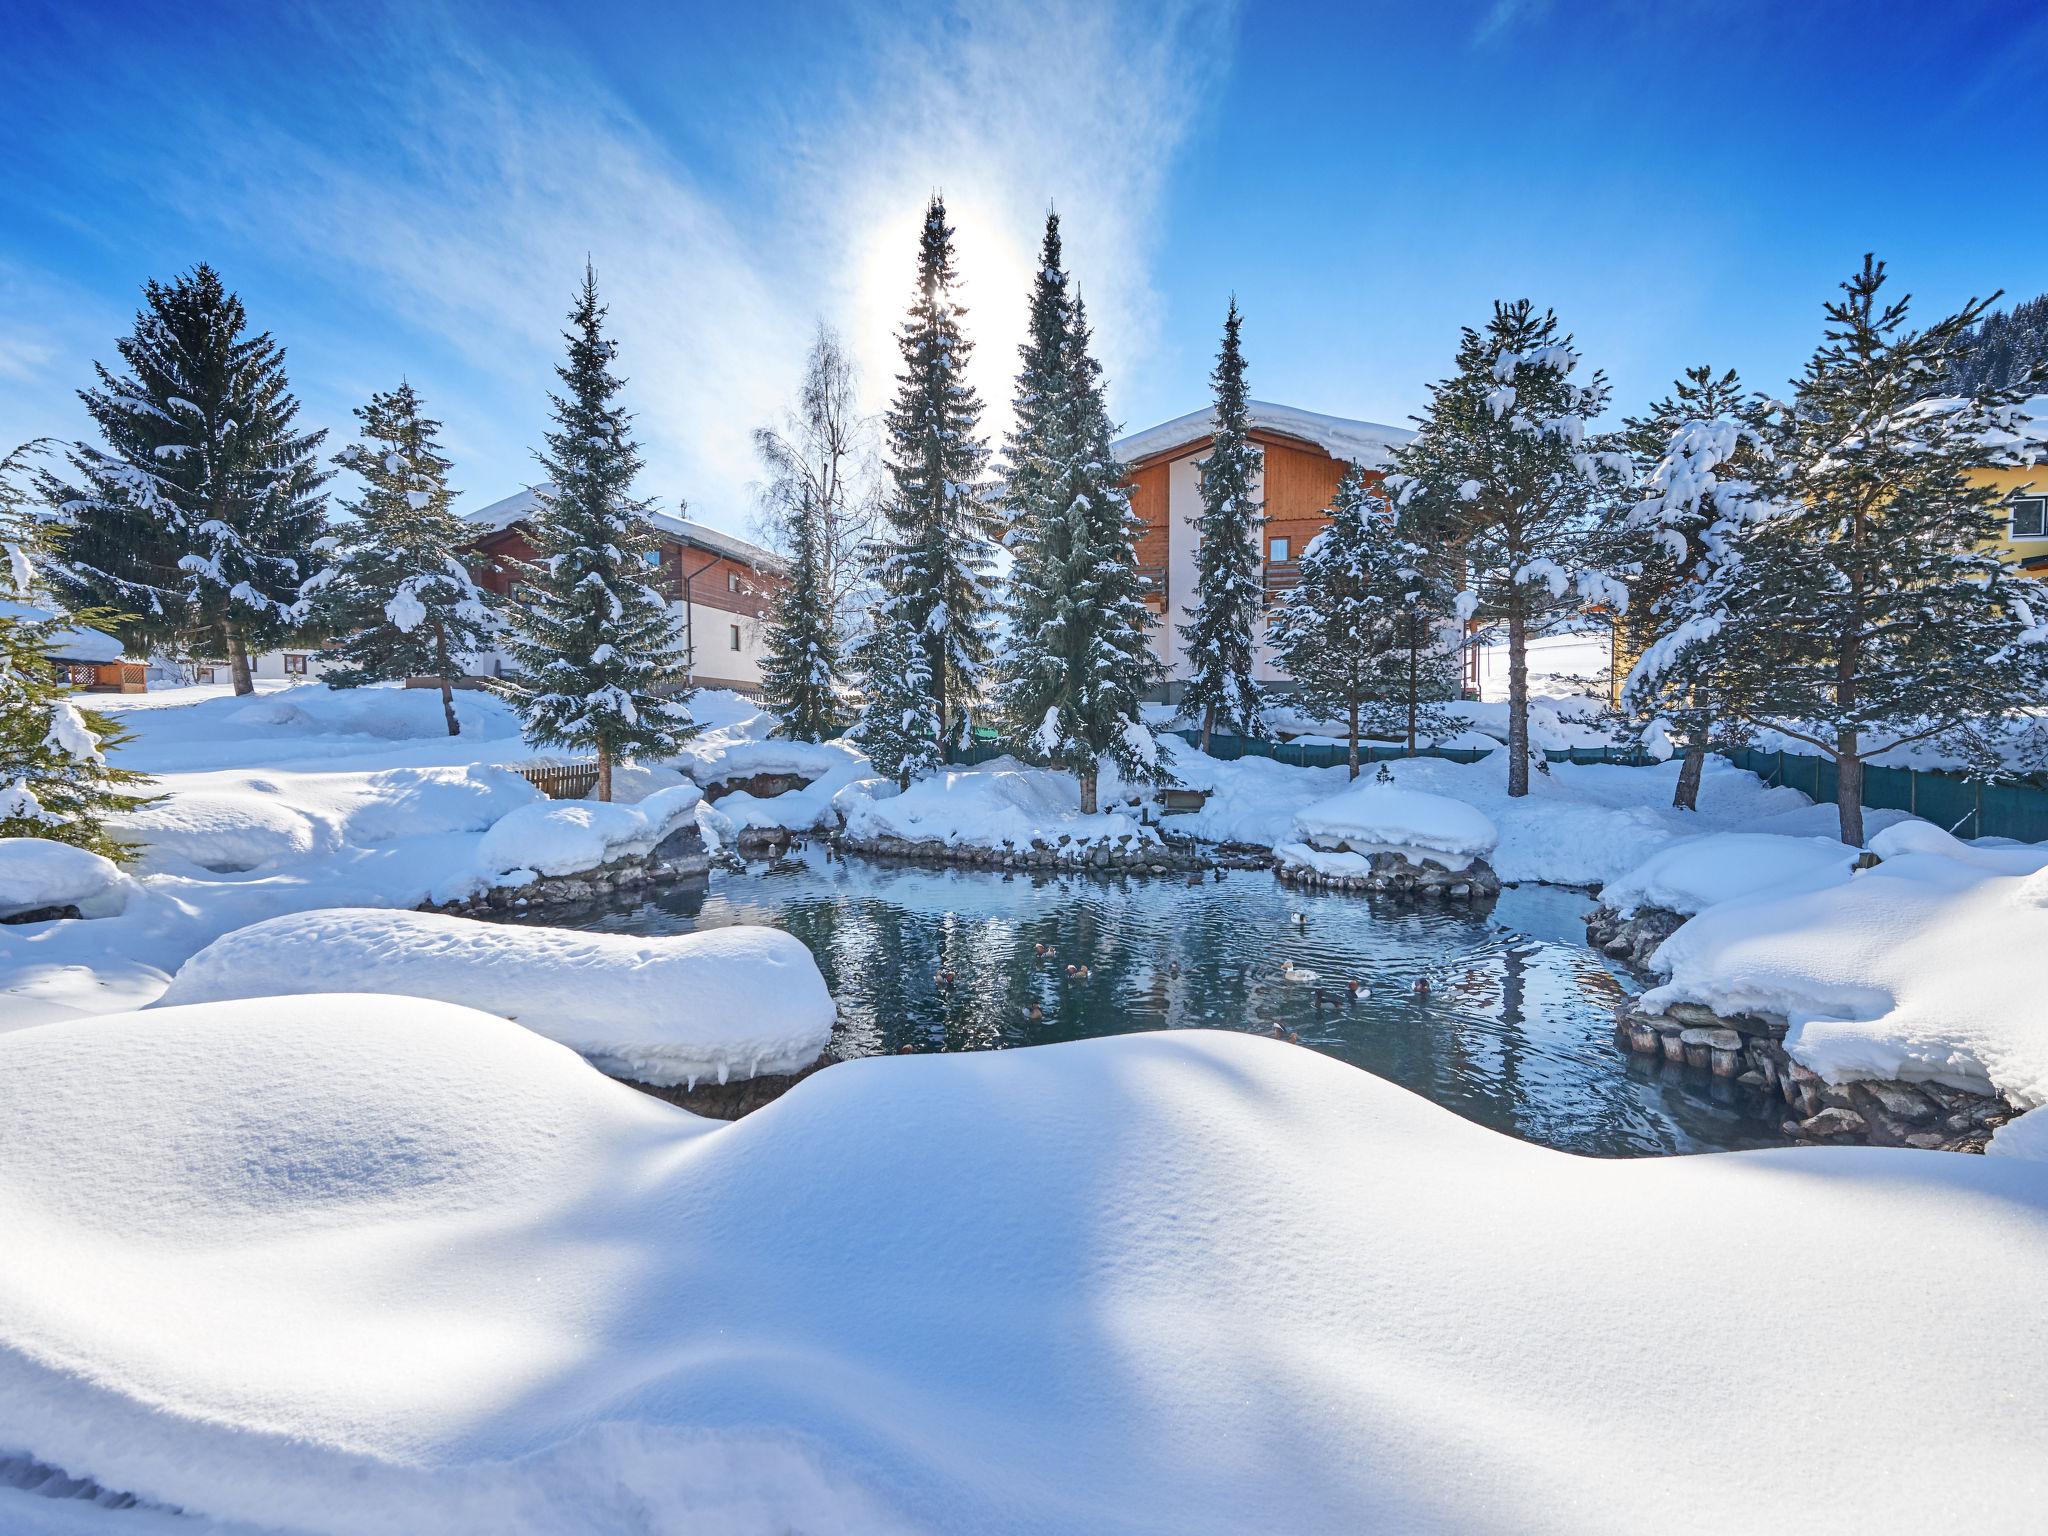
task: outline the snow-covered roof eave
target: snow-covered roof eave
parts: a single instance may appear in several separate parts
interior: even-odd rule
[[[772,551],[699,522],[650,509],[646,520],[652,528],[688,546],[721,555],[751,567],[778,573],[786,568],[786,560]],[[539,486],[528,488],[464,515],[464,521],[482,530],[496,532],[530,520],[537,512]]]
[[[1333,456],[1371,468],[1385,468],[1393,451],[1415,438],[1414,432],[1402,427],[1326,415],[1276,403],[1254,400],[1246,403],[1250,427],[1311,442]],[[1112,447],[1120,461],[1134,464],[1201,441],[1214,434],[1214,407],[1196,411],[1118,440]]]
[[[124,660],[124,647],[118,638],[99,630],[83,626],[74,626],[50,633],[47,651],[52,660],[96,664],[106,664]],[[45,622],[61,616],[56,608],[27,604],[11,600],[0,600],[0,617],[21,619],[31,622]]]

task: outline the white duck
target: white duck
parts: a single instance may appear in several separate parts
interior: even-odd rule
[[[1280,974],[1283,980],[1296,983],[1312,984],[1320,980],[1320,972],[1296,967],[1290,958],[1283,961]]]

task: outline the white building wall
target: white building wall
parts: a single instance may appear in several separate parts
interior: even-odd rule
[[[1193,605],[1196,586],[1196,560],[1201,503],[1198,466],[1207,453],[1206,447],[1168,465],[1168,603],[1164,621],[1155,629],[1154,646],[1170,682],[1185,682],[1190,672],[1179,627],[1188,620],[1186,610]],[[1266,641],[1263,611],[1255,626],[1254,676],[1261,681],[1274,681],[1284,675],[1274,663],[1271,649]],[[1254,479],[1254,493],[1262,496],[1264,451],[1255,444],[1262,467]],[[1249,536],[1256,547],[1262,542],[1256,529]]]
[[[702,604],[686,605],[679,600],[669,606],[688,628],[692,649],[692,678],[701,685],[716,686],[735,683],[758,689],[769,623],[765,616],[740,614]],[[735,626],[740,637],[737,649],[732,642]]]

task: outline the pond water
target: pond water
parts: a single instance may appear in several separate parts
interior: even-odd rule
[[[1124,878],[957,870],[838,859],[815,847],[604,907],[530,918],[622,933],[670,934],[739,923],[779,926],[803,940],[815,955],[841,1011],[835,1044],[840,1055],[1005,1048],[1147,1029],[1201,1027],[1296,1033],[1301,1043],[1403,1085],[1470,1119],[1531,1141],[1593,1155],[1624,1156],[1783,1144],[1778,1119],[1761,1094],[1619,1051],[1612,1040],[1611,1006],[1632,985],[1581,940],[1585,893],[1540,885],[1507,889],[1488,916],[1437,908],[1401,909],[1358,895],[1296,891],[1264,871],[1233,871],[1191,887],[1180,877]],[[1285,961],[1319,979],[1292,982],[1281,975]],[[1359,980],[1367,995],[1347,1000],[1348,980]]]

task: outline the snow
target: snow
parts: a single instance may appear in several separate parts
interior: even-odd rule
[[[968,769],[946,770],[914,783],[902,794],[889,798],[854,798],[846,807],[846,833],[855,840],[891,836],[911,841],[936,840],[950,846],[1026,849],[1036,843],[1086,847],[1128,839],[1138,843],[1157,843],[1159,834],[1133,814],[1112,809],[1087,817],[1080,813],[1078,784],[1072,774],[1028,766],[1011,757],[1001,757]],[[1100,787],[1102,804],[1114,802],[1115,782],[1106,775]]]
[[[1981,848],[1959,842],[1926,823],[1908,823],[1881,831],[1869,843],[1884,862],[1845,881],[1722,902],[1697,915],[1662,945],[1653,962],[1670,979],[1642,999],[1646,1009],[1693,1001],[1721,1013],[1766,1013],[1789,1021],[1786,1047],[1793,1057],[1832,1083],[1871,1077],[1937,1081],[1981,1091],[1995,1089],[2026,1109],[2048,1102],[2048,990],[2041,987],[2037,968],[2048,924],[2048,847]]]
[[[694,784],[665,787],[633,805],[592,801],[535,801],[518,807],[488,826],[477,848],[477,867],[482,873],[499,878],[528,871],[548,876],[571,875],[625,858],[648,854],[670,834],[693,822],[702,793]]]
[[[121,641],[105,632],[82,626],[71,626],[56,630],[48,636],[48,652],[53,658],[95,663],[107,663],[120,660],[124,653]],[[0,620],[14,620],[25,623],[48,623],[61,617],[60,610],[0,597]]]
[[[1632,871],[1604,886],[1601,902],[1627,918],[1643,907],[1655,907],[1689,916],[1717,903],[1764,892],[1781,892],[1847,880],[1861,852],[1827,836],[1799,837],[1765,833],[1723,832],[1680,840],[1660,849]]]
[[[727,557],[747,566],[770,571],[781,571],[785,564],[782,557],[767,549],[695,520],[648,508],[641,513],[648,526],[689,546]],[[554,492],[553,484],[544,482],[465,513],[463,520],[481,531],[499,531],[522,522],[529,522],[540,512],[539,494]]]
[[[98,918],[119,914],[133,890],[133,882],[111,861],[90,851],[47,839],[31,837],[0,837],[0,920],[47,907],[76,906],[83,917]]]
[[[1247,402],[1248,426],[1314,443],[1335,458],[1348,460],[1369,468],[1382,468],[1391,461],[1393,451],[1411,441],[1416,433],[1405,428],[1320,414],[1289,406],[1256,400]],[[1120,439],[1111,446],[1118,461],[1129,464],[1199,441],[1214,434],[1216,417],[1211,406]]]
[[[836,1010],[817,965],[801,941],[772,927],[737,926],[672,937],[641,938],[548,927],[501,924],[435,914],[357,908],[321,911],[272,919],[225,935],[184,964],[161,999],[163,1006],[339,991],[386,993],[458,1003],[506,1017],[573,1049],[606,1073],[662,1086],[794,1072],[812,1063],[828,1044]]]
[[[1301,840],[1326,851],[1368,854],[1381,851],[1396,851],[1413,860],[1420,856],[1434,859],[1452,869],[1463,869],[1472,859],[1490,853],[1500,840],[1497,828],[1486,815],[1459,800],[1364,777],[1334,796],[1298,811],[1293,822]]]
[[[1775,1529],[1797,1508],[1841,1529],[2018,1532],[2038,1525],[2048,1334],[2037,1296],[2048,1261],[2048,1171],[2036,1162],[1869,1148],[1815,1148],[1636,1161],[1585,1160],[1503,1137],[1313,1051],[1235,1034],[1180,1030],[1014,1051],[864,1060],[831,1067],[739,1123],[707,1122],[601,1077],[564,1048],[492,1016],[437,1002],[353,996],[212,1004],[47,1027],[1,1037],[0,1444],[160,1507],[128,1512],[0,1494],[0,1526],[107,1530],[220,1527],[383,1536],[691,1531],[1147,1533],[1454,1531],[1715,1533]],[[1729,1348],[1731,1319],[1768,1317],[1770,1348]],[[1713,1447],[1650,1465],[1615,1460],[1623,1445]],[[1645,1322],[1628,1296],[1696,1298]],[[1780,1233],[1800,1234],[1796,1262],[1773,1258]],[[1774,1411],[1798,1382],[1797,1429]]]

